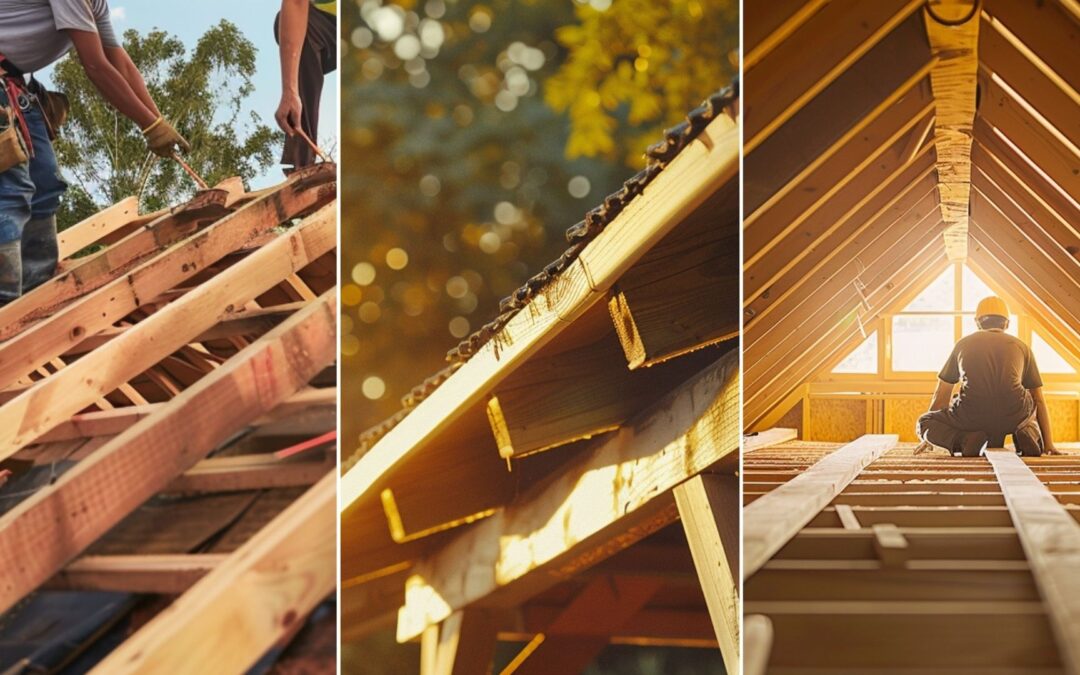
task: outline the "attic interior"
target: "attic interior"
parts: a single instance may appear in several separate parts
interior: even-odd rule
[[[1076,496],[1080,447],[1080,196],[1080,7],[1068,0],[932,0],[875,2],[787,0],[745,3],[745,252],[744,259],[745,495],[746,672],[935,672],[948,668],[1000,673],[1080,673],[1075,565],[1080,549]],[[974,304],[990,293],[1003,297],[1012,311],[1009,331],[1030,345],[1043,376],[1055,441],[1065,457],[1017,458],[1010,444],[975,459],[950,458],[943,451],[915,454],[915,420],[928,408],[939,371],[956,340],[974,330]]]

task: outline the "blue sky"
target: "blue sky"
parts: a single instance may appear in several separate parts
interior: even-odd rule
[[[157,27],[177,36],[187,45],[193,46],[207,29],[224,18],[237,25],[258,50],[257,66],[254,76],[255,91],[248,101],[249,108],[259,113],[265,123],[274,126],[273,115],[280,96],[280,77],[277,48],[273,33],[273,21],[281,3],[272,0],[185,0],[181,2],[163,2],[159,0],[109,0],[117,33],[133,28],[143,33]],[[337,148],[338,84],[336,71],[327,77],[320,112],[320,145],[326,148]],[[268,186],[281,180],[281,170],[275,166],[253,182],[252,189]],[[41,79],[48,80],[47,71]]]

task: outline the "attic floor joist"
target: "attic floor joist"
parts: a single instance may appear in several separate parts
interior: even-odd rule
[[[0,345],[0,368],[16,393],[0,404],[4,433],[0,453],[22,491],[4,497],[5,512],[0,517],[1,609],[8,610],[39,588],[178,594],[181,599],[110,655],[96,672],[145,672],[144,665],[167,672],[204,672],[207,665],[242,673],[274,646],[292,638],[314,606],[334,591],[335,507],[333,466],[319,450],[286,461],[266,452],[289,444],[293,434],[317,435],[334,428],[334,389],[312,386],[336,359],[335,166],[319,164],[262,193],[244,193],[237,179],[196,197],[189,205],[142,217],[129,199],[75,226],[63,235],[66,273],[3,308],[7,341]],[[147,556],[81,555],[122,534],[124,526],[152,503],[185,504],[208,500],[237,505],[250,504],[255,490],[281,490],[285,484],[308,492],[234,554]],[[226,538],[234,549],[252,535],[244,515]],[[86,258],[70,259],[76,251],[99,243],[105,249]],[[53,463],[55,478],[44,483],[33,477]],[[208,635],[228,642],[228,649],[215,648]],[[219,629],[206,630],[207,620],[221,621]]]
[[[1059,585],[1071,583],[1066,561],[1075,557],[1080,526],[1065,487],[1080,484],[1080,456],[1019,458],[1009,450],[991,451],[987,458],[953,458],[937,453],[914,455],[912,445],[898,445],[841,480],[828,483],[833,496],[822,509],[820,500],[791,498],[789,509],[808,512],[805,525],[796,528],[746,581],[746,614],[767,616],[775,632],[766,672],[845,672],[898,669],[920,672],[949,669],[977,669],[981,672],[1077,672],[1070,649],[1074,648],[1078,597]],[[744,464],[748,533],[757,527],[752,514],[759,505],[789,497],[796,482],[817,475],[841,450],[840,445],[791,441],[748,452]],[[976,497],[996,497],[982,506],[962,505]],[[910,650],[911,639],[919,641],[920,649]]]

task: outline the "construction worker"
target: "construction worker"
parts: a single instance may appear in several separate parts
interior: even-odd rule
[[[1007,304],[1000,298],[991,296],[979,302],[976,312],[978,331],[961,339],[956,345],[938,376],[939,380],[929,411],[918,419],[916,434],[925,443],[968,457],[978,456],[984,447],[1003,447],[1005,436],[1012,433],[1017,452],[1026,456],[1038,456],[1043,453],[1058,454],[1052,439],[1049,416],[1042,390],[1043,383],[1031,350],[1024,342],[1006,333],[1009,324]],[[961,386],[955,398],[951,395],[957,382]]]
[[[281,10],[275,21],[275,36],[279,44],[282,85],[282,96],[274,118],[286,135],[281,164],[299,169],[315,162],[315,151],[298,131],[316,143],[318,135],[319,106],[325,75],[336,70],[336,2],[315,2],[311,0],[282,0]]]
[[[45,68],[74,49],[88,77],[104,98],[140,127],[152,152],[166,158],[178,148],[189,150],[188,142],[164,119],[147,90],[142,77],[118,39],[111,24],[107,0],[0,0],[0,141],[0,305],[6,304],[49,279],[56,271],[58,252],[55,215],[67,186],[59,172],[49,133],[59,120],[46,120],[45,92],[42,87],[29,87],[24,74]]]

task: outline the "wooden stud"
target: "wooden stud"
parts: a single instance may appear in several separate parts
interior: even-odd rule
[[[889,523],[876,523],[872,527],[875,549],[884,566],[889,567],[902,567],[907,560],[909,547],[907,540],[896,525]]]
[[[737,477],[710,474],[697,476],[674,489],[676,502],[709,610],[713,626],[728,673],[733,675],[740,672],[740,648],[739,629],[741,612],[739,598],[739,481]]]

